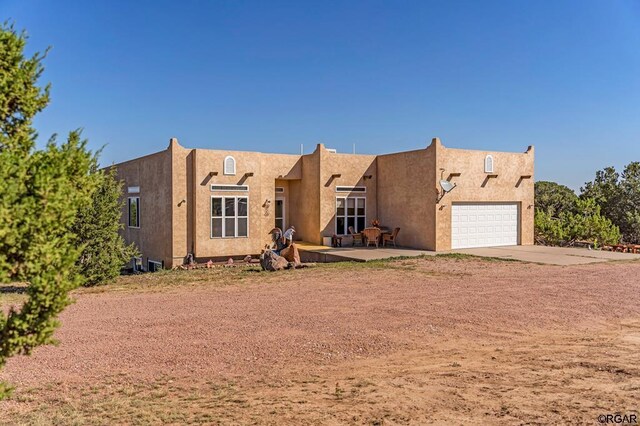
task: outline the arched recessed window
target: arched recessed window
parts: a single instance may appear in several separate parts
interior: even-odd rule
[[[484,165],[485,173],[493,173],[494,171],[494,161],[492,156],[491,155],[487,155],[485,158]]]
[[[236,163],[235,159],[231,156],[227,156],[224,160],[224,175],[235,175],[236,173]]]

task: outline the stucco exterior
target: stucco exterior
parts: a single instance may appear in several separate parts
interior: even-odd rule
[[[480,202],[502,202],[519,203],[518,244],[533,244],[533,186],[534,154],[532,146],[524,153],[489,152],[446,148],[436,137],[429,146],[419,150],[382,155],[361,155],[336,153],[319,144],[311,155],[294,155],[184,148],[173,138],[165,151],[115,165],[118,177],[124,182],[124,197],[140,197],[140,224],[138,228],[128,226],[128,207],[123,208],[124,238],[138,246],[145,262],[149,260],[161,262],[165,268],[182,264],[189,252],[198,260],[257,254],[269,239],[268,233],[274,227],[276,199],[282,199],[285,225],[296,225],[296,239],[321,244],[323,237],[341,233],[347,224],[358,222],[359,227],[368,226],[375,217],[388,228],[401,227],[398,245],[429,250],[447,250],[451,248],[451,206],[457,203]],[[222,238],[213,236],[212,197],[239,197],[247,202],[247,236]],[[347,199],[358,197],[364,201],[348,201],[350,206],[364,205],[363,209],[345,209],[337,230],[337,197]],[[442,178],[456,184],[456,188],[442,197],[439,182]],[[235,174],[225,173],[224,162],[229,156],[235,160]],[[490,174],[484,170],[486,155],[492,156],[494,168]],[[365,220],[349,217],[347,212],[364,211]]]
[[[532,245],[534,241],[534,183],[533,179],[534,167],[534,147],[529,147],[525,153],[513,153],[480,151],[445,148],[438,140],[435,146],[437,173],[441,173],[444,178],[456,184],[456,188],[444,197],[435,210],[436,242],[434,249],[438,251],[451,249],[451,207],[453,203],[470,202],[516,202],[520,204],[519,233],[519,245]],[[487,155],[492,155],[495,170],[491,173],[485,173],[482,166]]]

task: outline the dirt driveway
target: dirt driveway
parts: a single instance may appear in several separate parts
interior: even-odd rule
[[[77,302],[62,315],[63,326],[57,334],[61,345],[37,349],[32,357],[12,358],[0,378],[18,385],[14,398],[0,403],[0,424],[147,423],[376,424],[421,424],[433,422],[512,424],[595,423],[598,415],[617,412],[637,414],[640,385],[640,263],[607,263],[562,267],[510,262],[436,257],[387,263],[339,264],[273,274],[245,271],[193,271],[127,278],[100,293],[80,292]]]

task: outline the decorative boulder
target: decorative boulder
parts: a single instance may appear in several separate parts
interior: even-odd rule
[[[276,271],[286,269],[288,268],[289,262],[283,257],[276,254],[271,250],[266,250],[261,253],[260,259],[260,263],[263,270],[272,271]]]
[[[295,243],[292,243],[290,246],[284,249],[280,252],[282,257],[284,257],[287,261],[292,263],[295,268],[301,265],[300,257],[299,252]]]

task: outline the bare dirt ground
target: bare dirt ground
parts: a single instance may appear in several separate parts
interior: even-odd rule
[[[387,263],[327,265],[305,270],[264,273],[251,270],[185,271],[123,278],[110,287],[77,292],[77,302],[62,315],[63,326],[57,333],[60,345],[38,348],[33,356],[12,358],[0,377],[17,386],[14,397],[0,403],[0,424],[155,424],[159,423],[266,424],[420,424],[431,423],[550,424],[563,423],[596,424],[600,413],[638,413],[640,397],[640,262],[610,263],[564,267],[462,258],[440,257]]]

